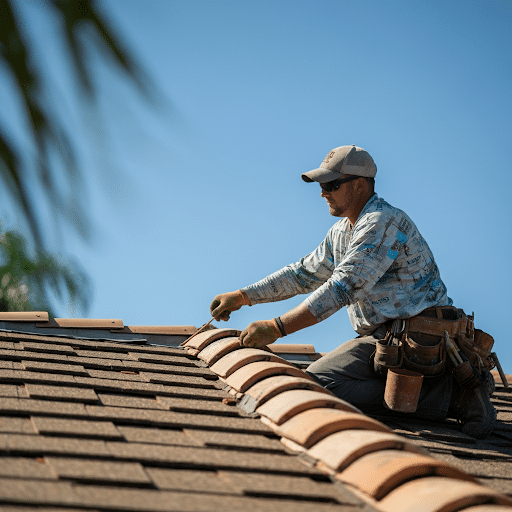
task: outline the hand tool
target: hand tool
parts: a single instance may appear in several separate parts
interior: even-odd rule
[[[212,323],[211,322],[216,318],[211,318],[208,322],[204,324],[199,328],[188,338],[180,344],[182,346],[186,344],[189,340],[204,330],[208,326]]]
[[[503,371],[500,363],[495,352],[494,352],[490,354],[494,361],[501,379],[503,384],[505,388],[509,388],[510,387],[506,377]]]

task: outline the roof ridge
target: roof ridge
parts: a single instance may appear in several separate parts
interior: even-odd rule
[[[360,497],[377,509],[386,512],[409,509],[402,503],[423,511],[454,510],[484,503],[491,503],[512,509],[512,498],[480,483],[470,474],[433,456],[427,451],[394,432],[383,423],[371,418],[327,390],[323,389],[306,374],[291,373],[289,361],[277,362],[280,357],[269,351],[243,348],[236,344],[237,331],[225,330],[205,331],[182,344],[190,354],[204,360],[235,397],[245,412],[256,412],[262,421],[281,437],[283,444],[311,460],[317,468],[349,486]],[[222,351],[221,358],[215,358],[215,350]],[[241,351],[239,356],[233,355],[234,351]]]

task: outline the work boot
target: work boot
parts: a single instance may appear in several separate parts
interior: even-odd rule
[[[486,381],[488,393],[488,397],[492,396],[495,390],[495,380],[492,374],[489,370],[483,370],[482,372],[482,376]]]
[[[479,386],[474,388],[461,388],[454,380],[452,395],[449,409],[449,413],[462,423],[462,432],[474,438],[481,439],[488,437],[492,432],[497,416],[496,411],[489,399],[489,386],[487,379],[483,379]]]

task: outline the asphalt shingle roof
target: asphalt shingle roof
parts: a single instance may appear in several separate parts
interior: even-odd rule
[[[180,346],[196,329],[190,326],[128,328],[119,321],[47,321],[0,316],[0,510],[5,511],[194,511],[369,511],[439,511],[498,512],[512,509],[512,394],[498,385],[493,400],[498,410],[498,426],[488,439],[479,441],[463,435],[455,422],[422,422],[400,417],[369,418],[316,384],[300,369],[318,356],[310,346],[276,346],[275,353],[239,348],[236,341],[237,331],[218,329],[203,332]]]

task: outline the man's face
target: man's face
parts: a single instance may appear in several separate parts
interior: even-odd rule
[[[326,191],[322,188],[321,196],[325,198],[329,207],[329,212],[332,216],[339,217],[347,217],[351,214],[351,209],[354,205],[354,193],[353,189],[354,181],[348,181],[341,184],[338,189],[331,192]]]

